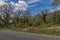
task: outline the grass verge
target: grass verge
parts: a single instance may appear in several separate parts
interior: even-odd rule
[[[8,28],[0,28],[0,30],[9,30],[21,32],[26,32],[39,34],[44,34],[51,35],[60,36],[60,25],[53,25],[49,27],[33,27],[21,28],[12,28],[14,29]]]

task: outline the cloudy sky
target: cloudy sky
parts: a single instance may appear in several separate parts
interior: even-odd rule
[[[9,2],[16,6],[15,10],[16,9],[15,11],[19,9],[22,10],[28,10],[33,14],[31,15],[35,15],[37,13],[46,9],[50,9],[50,11],[52,7],[51,6],[52,0],[21,0],[23,1],[19,0],[2,0],[0,1],[0,5],[1,5],[5,3],[6,4],[5,2],[8,2],[9,4]]]

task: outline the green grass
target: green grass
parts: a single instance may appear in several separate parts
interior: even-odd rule
[[[52,25],[48,27],[44,26],[40,27],[33,27],[21,28],[12,28],[14,29],[8,28],[0,28],[0,30],[9,30],[21,32],[26,32],[39,34],[44,34],[51,35],[60,36],[60,25]]]

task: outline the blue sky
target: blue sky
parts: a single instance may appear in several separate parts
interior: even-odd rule
[[[51,10],[52,6],[51,8],[51,4],[52,0],[43,0],[39,2],[34,4],[35,5],[37,5],[29,8],[30,12],[32,12],[35,16],[35,14],[44,10],[47,9]]]
[[[31,15],[35,15],[35,14],[40,12],[46,9],[47,9],[51,10],[52,6],[51,7],[52,0],[22,0],[28,4],[28,11],[31,11],[29,12],[33,14]],[[20,0],[7,0],[8,2],[12,1],[16,3]]]

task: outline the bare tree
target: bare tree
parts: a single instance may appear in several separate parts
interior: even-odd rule
[[[0,13],[4,15],[3,16],[6,22],[4,23],[8,26],[9,21],[11,17],[11,14],[13,14],[13,5],[11,3],[7,3],[9,4],[6,4],[2,6],[0,6]]]

